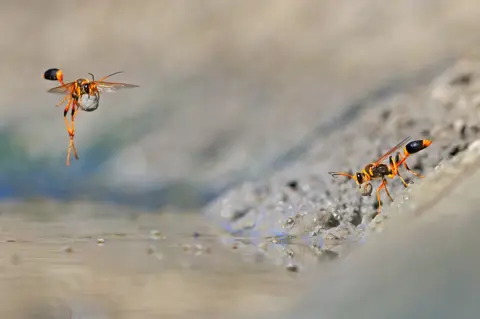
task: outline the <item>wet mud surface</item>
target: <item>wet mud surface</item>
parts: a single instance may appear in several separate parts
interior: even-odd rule
[[[453,317],[476,318],[480,310],[476,297],[479,292],[479,271],[480,257],[478,247],[480,218],[478,212],[479,199],[477,186],[480,181],[480,140],[476,140],[463,152],[450,161],[445,162],[421,182],[409,188],[401,200],[402,204],[388,210],[387,214],[375,219],[370,226],[371,237],[368,244],[363,246],[344,259],[318,274],[311,273],[316,279],[296,306],[286,313],[282,312],[268,318],[326,318],[330,319],[351,318],[449,318]]]
[[[464,151],[470,143],[480,137],[480,83],[478,63],[470,61],[459,61],[428,85],[377,101],[343,130],[318,141],[302,159],[283,171],[273,175],[270,179],[251,182],[229,192],[206,209],[206,214],[219,225],[233,234],[247,234],[254,237],[279,236],[300,238],[316,249],[321,251],[326,240],[337,239],[343,242],[332,250],[340,255],[345,247],[343,243],[363,242],[366,228],[378,210],[375,192],[380,182],[372,182],[374,191],[371,197],[361,196],[355,182],[346,178],[332,178],[328,171],[341,171],[352,172],[361,170],[367,164],[377,160],[380,156],[407,136],[412,136],[412,140],[430,138],[433,142],[430,147],[408,158],[407,163],[415,171],[424,175],[432,173],[437,165],[453,158]],[[388,188],[394,199],[392,204],[384,192],[380,193],[385,212],[390,206],[399,204],[395,200],[405,189],[400,179],[388,180]],[[420,179],[401,168],[401,173],[407,182],[421,183]]]

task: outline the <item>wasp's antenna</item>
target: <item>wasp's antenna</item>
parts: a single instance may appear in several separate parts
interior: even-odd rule
[[[104,77],[99,80],[99,82],[100,82],[106,79],[107,78],[117,74],[124,73],[124,71],[119,71],[114,73],[113,73]]]
[[[92,78],[92,82],[94,82],[94,75],[91,73],[87,73],[90,74]]]

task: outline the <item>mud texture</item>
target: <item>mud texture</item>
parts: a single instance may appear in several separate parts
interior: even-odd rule
[[[300,303],[287,313],[281,312],[268,318],[323,318],[328,319],[355,318],[368,319],[393,318],[477,318],[480,308],[476,297],[479,293],[479,274],[480,256],[478,248],[478,228],[480,224],[478,186],[480,179],[480,140],[476,140],[463,152],[428,175],[422,183],[414,185],[406,192],[409,198],[402,204],[388,210],[388,219],[384,216],[373,221],[368,244],[351,253],[348,258],[341,260],[320,272],[309,274],[317,278],[305,292]]]
[[[430,147],[410,157],[407,162],[414,171],[426,175],[430,175],[437,165],[462,153],[472,141],[480,137],[480,64],[470,61],[459,61],[427,86],[377,101],[358,116],[357,120],[343,130],[337,131],[316,143],[301,160],[267,180],[248,183],[229,192],[206,209],[206,215],[233,234],[261,238],[272,236],[300,238],[318,251],[326,249],[340,255],[348,242],[362,242],[367,226],[376,213],[377,206],[375,192],[369,197],[361,196],[354,181],[343,178],[331,178],[328,171],[357,171],[376,159],[408,135],[415,139],[430,139],[434,142]],[[394,199],[393,206],[399,204],[396,200],[405,189],[399,178],[389,181],[388,187]],[[421,183],[419,179],[403,169],[402,175],[408,182]],[[382,191],[383,212],[387,214],[391,203]],[[324,243],[333,239],[340,239],[343,244],[327,248]],[[380,183],[374,182],[374,192]]]

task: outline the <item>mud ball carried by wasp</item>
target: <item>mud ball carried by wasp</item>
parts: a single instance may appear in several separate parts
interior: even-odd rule
[[[359,190],[362,196],[371,196],[372,190],[373,192],[373,188],[371,184],[372,183],[367,183],[360,187],[360,190]]]
[[[83,94],[78,98],[77,102],[78,106],[84,111],[89,112],[95,111],[99,106],[100,95],[98,94]]]

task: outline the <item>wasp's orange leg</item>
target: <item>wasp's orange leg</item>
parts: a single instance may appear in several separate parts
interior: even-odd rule
[[[382,206],[381,202],[380,191],[383,187],[385,187],[384,181],[382,181],[381,185],[377,188],[376,195],[377,193],[378,209],[377,213],[378,215],[381,211]]]
[[[74,141],[73,137],[71,138],[70,138],[68,151],[67,156],[67,164],[65,165],[69,166],[70,162],[71,152],[73,151],[74,156],[77,160],[79,159],[77,153],[74,143]]]
[[[74,127],[71,127],[70,126],[68,122],[67,116],[68,112],[72,106],[72,111],[74,111],[75,107],[75,101],[70,95],[67,105],[64,110],[64,119],[68,133],[70,138],[69,145],[67,152],[66,166],[70,166],[70,162],[71,152],[73,149],[74,155],[78,160],[78,157],[76,153],[76,149],[74,145]],[[73,120],[72,122],[72,126],[73,126]]]
[[[404,166],[407,170],[408,171],[415,175],[416,176],[420,178],[424,178],[424,176],[410,169],[406,162],[403,163]]]
[[[64,119],[69,136],[72,136],[73,134],[73,132],[68,122],[67,116],[68,112],[69,111],[73,101],[73,97],[72,99],[71,95],[66,106],[64,110]]]
[[[390,193],[387,187],[387,182],[388,181],[384,180],[384,187],[387,194],[389,198],[392,202],[394,201],[391,195],[390,194]]]
[[[396,159],[391,156],[390,157],[390,168],[392,172],[392,174],[391,178],[394,178],[395,174],[396,175],[399,177],[403,184],[405,188],[409,186],[408,185],[400,174],[398,168],[398,164],[397,164],[400,159],[400,154],[401,153],[397,152],[396,157]]]
[[[385,179],[383,179],[381,184],[380,185],[377,189],[376,194],[377,192],[378,207],[377,216],[381,211],[381,209],[382,207],[380,193],[381,189],[385,188],[385,190],[388,196],[393,203],[393,200],[390,194],[386,185],[387,183]]]
[[[406,183],[406,182],[403,177],[402,177],[398,171],[397,172],[397,176],[399,177],[403,184],[406,189],[408,187],[408,183]]]
[[[74,143],[73,139],[75,130],[75,118],[79,108],[75,100],[74,99],[72,106],[71,116],[72,130],[72,135],[70,140],[72,149],[74,154],[74,156],[77,160],[79,159]]]
[[[57,104],[56,103],[56,107],[57,107],[63,104],[70,96],[71,99],[71,95],[69,93],[68,95],[64,95],[66,96]]]
[[[401,153],[398,153],[398,156],[400,160],[398,163],[399,166],[402,165],[406,168],[406,170],[410,172],[416,176],[420,178],[424,178],[424,176],[416,172],[411,169],[410,168],[406,162],[406,160],[408,156],[403,155],[403,157]]]

